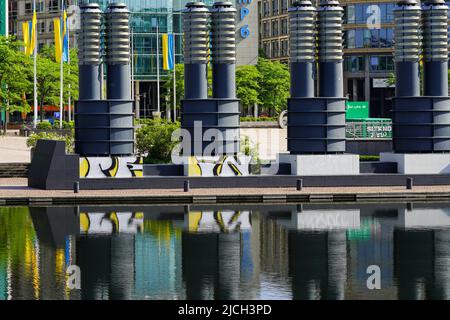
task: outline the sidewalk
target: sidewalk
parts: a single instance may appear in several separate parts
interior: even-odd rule
[[[0,135],[0,163],[30,163],[30,149],[26,145],[26,139],[28,138],[14,135],[16,131],[8,131],[7,135]]]
[[[27,179],[21,178],[0,178],[0,204],[63,204],[86,203],[223,203],[284,203],[307,202],[362,201],[415,201],[450,200],[450,185],[438,186],[418,186],[409,191],[402,187],[342,187],[338,188],[328,187],[308,187],[299,192],[294,188],[250,188],[226,189],[222,188],[192,189],[188,193],[180,189],[159,189],[119,190],[81,190],[77,194],[70,190],[40,190],[27,187]]]

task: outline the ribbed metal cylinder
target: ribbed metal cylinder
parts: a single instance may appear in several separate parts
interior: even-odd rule
[[[98,4],[86,4],[80,6],[80,30],[78,34],[78,48],[79,70],[79,98],[93,100],[100,99],[100,95],[101,91],[100,87],[99,66],[101,62],[100,44],[101,30],[101,12]]]
[[[444,0],[427,0],[422,8],[423,30],[423,50],[425,63],[424,64],[424,96],[448,96],[448,8]]]
[[[316,10],[312,5],[311,0],[303,0],[294,3],[292,8],[288,10],[289,14],[290,34],[289,32],[291,80],[291,97],[314,97],[314,75],[316,51]]]
[[[236,11],[231,2],[226,1],[222,2],[215,2],[211,10],[211,27],[212,45],[211,54],[213,70],[213,98],[228,98],[232,99],[236,98],[235,72],[236,56],[236,41],[235,37],[236,15]]]
[[[130,58],[130,39],[129,16],[129,12],[125,4],[117,3],[113,3],[108,6],[106,13],[106,52],[107,74],[107,95],[108,99],[131,99],[131,87]]]
[[[185,99],[205,99],[208,97],[207,76],[208,50],[208,24],[209,12],[204,3],[200,2],[191,2],[186,5],[186,9],[183,12],[184,43],[185,85]]]
[[[395,44],[394,47],[396,67],[396,97],[420,96],[420,82],[419,63],[421,51],[420,49],[421,43],[421,9],[416,0],[401,0],[396,5],[394,9],[394,20],[395,24],[394,33]]]
[[[322,97],[343,97],[343,43],[342,45],[343,33],[342,21],[343,15],[343,9],[337,0],[324,0],[320,2],[318,10],[318,48],[319,70],[319,95]]]

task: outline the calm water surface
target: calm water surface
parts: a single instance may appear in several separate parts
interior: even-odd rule
[[[158,206],[152,205],[120,206],[36,207],[0,207],[0,299],[450,299],[450,204],[446,203],[391,204],[289,205]],[[73,291],[67,288],[67,267],[77,265],[81,271],[81,288]],[[372,265],[380,266],[381,290],[367,289],[367,268]]]

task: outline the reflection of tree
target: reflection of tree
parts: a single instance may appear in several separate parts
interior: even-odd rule
[[[0,245],[0,263],[1,269],[5,270],[8,265],[13,270],[17,270],[17,273],[23,273],[25,277],[20,285],[21,293],[31,298],[29,293],[33,292],[32,296],[39,298],[39,278],[37,257],[35,248],[36,234],[29,213],[28,208],[24,207],[4,207],[0,209]],[[32,288],[27,286],[26,284],[32,285]],[[7,250],[1,247],[6,246]]]

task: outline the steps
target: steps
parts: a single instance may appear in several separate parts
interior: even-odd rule
[[[28,177],[28,172],[30,164],[28,163],[0,163],[0,178],[24,178]]]

